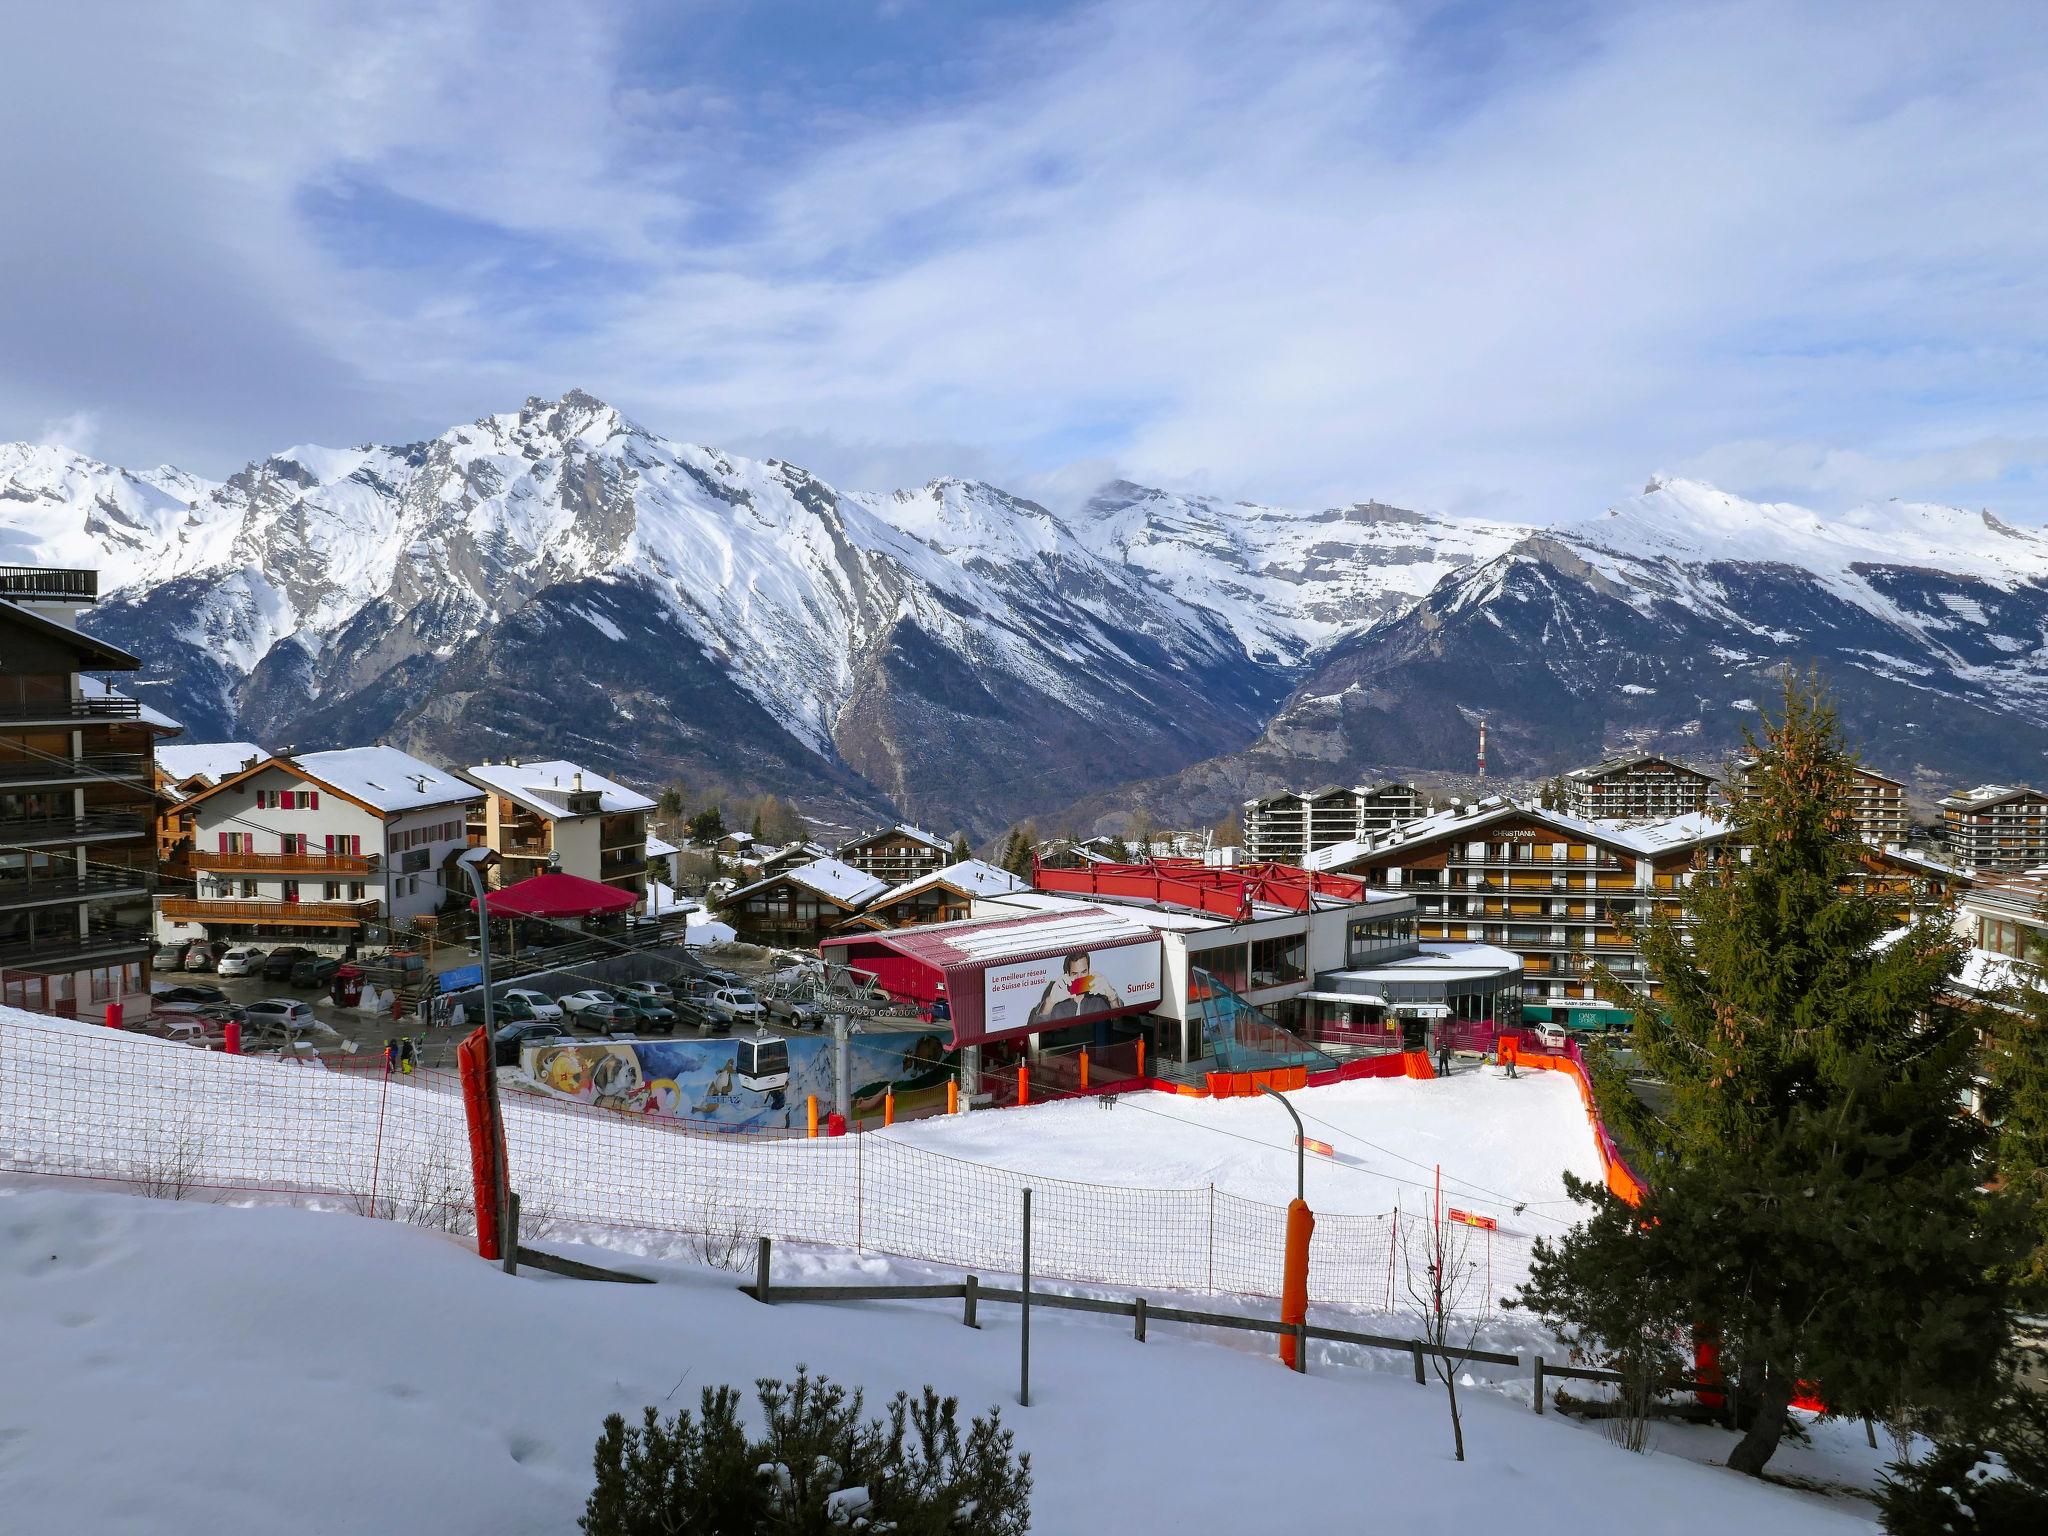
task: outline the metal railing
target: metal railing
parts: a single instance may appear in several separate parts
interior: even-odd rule
[[[38,701],[0,700],[0,719],[9,722],[106,718],[138,719],[142,708],[137,700],[123,697],[96,697],[75,699],[54,699]]]
[[[140,835],[150,830],[151,818],[144,812],[101,812],[82,817],[52,817],[0,820],[0,851],[27,845],[61,843],[105,836]]]
[[[70,780],[95,780],[109,777],[140,780],[146,776],[148,760],[141,754],[105,754],[45,761],[0,760],[0,783],[55,782]]]
[[[69,900],[114,899],[124,896],[145,897],[154,891],[156,883],[153,875],[146,871],[96,870],[81,876],[74,873],[59,877],[0,878],[0,909],[52,903]]]
[[[51,969],[73,961],[83,964],[112,952],[131,949],[148,949],[151,937],[145,928],[110,928],[89,929],[83,933],[73,932],[20,938],[0,939],[0,967]]]
[[[17,565],[0,565],[0,600],[69,600],[96,601],[98,589],[97,569],[57,568]]]

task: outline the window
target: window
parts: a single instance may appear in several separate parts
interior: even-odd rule
[[[1239,943],[1189,952],[1189,1000],[1200,1000],[1200,980],[1194,973],[1198,969],[1207,973],[1217,983],[1234,991],[1242,991],[1247,985],[1245,944]]]
[[[252,851],[252,834],[244,832],[222,832],[218,834],[219,840],[219,852],[226,854],[246,853]]]
[[[307,852],[308,839],[305,833],[287,833],[280,835],[280,852],[285,855],[304,856]]]
[[[282,884],[282,899],[287,902],[297,903],[300,898],[300,882],[296,880],[284,880]]]
[[[359,856],[361,851],[360,846],[360,836],[352,834],[330,834],[325,835],[325,850],[331,856]]]
[[[303,790],[258,790],[256,794],[257,808],[262,809],[307,810],[317,810],[319,806],[319,796],[317,791]]]
[[[1306,933],[1297,933],[1256,940],[1251,945],[1251,985],[1255,987],[1277,986],[1303,980],[1306,964]]]

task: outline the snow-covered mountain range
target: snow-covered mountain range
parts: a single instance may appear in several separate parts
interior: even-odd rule
[[[1541,774],[1635,742],[1718,752],[1785,659],[1821,662],[1879,763],[1923,775],[2031,774],[2048,731],[2048,539],[1977,513],[1891,504],[1832,521],[1676,480],[1592,517],[1541,531],[1376,505],[1293,512],[1111,483],[1067,516],[981,483],[946,479],[898,493],[842,492],[790,463],[748,460],[660,438],[574,391],[403,446],[287,449],[215,484],[173,469],[128,472],[52,447],[0,445],[0,561],[98,566],[104,595],[86,624],[146,658],[158,702],[192,729],[308,748],[383,737],[450,761],[557,752],[648,782],[775,790],[852,819],[886,810],[982,832],[1141,780],[1159,814],[1215,814],[1243,791],[1390,768],[1455,772],[1470,762],[1477,714],[1492,720],[1498,770]]]

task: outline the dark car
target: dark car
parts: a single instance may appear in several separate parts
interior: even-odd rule
[[[648,1032],[669,1036],[674,1034],[678,1021],[678,1014],[660,1000],[648,995],[627,993],[618,1000],[635,1015],[638,1027]]]
[[[164,987],[154,991],[151,999],[153,1011],[160,1013],[198,1013],[228,1005],[227,996],[219,987],[202,984],[179,984]]]
[[[497,1066],[520,1066],[522,1047],[567,1041],[569,1037],[560,1024],[546,1021],[523,1021],[500,1026],[494,1037],[494,1059]]]
[[[302,960],[316,957],[316,952],[303,946],[286,945],[273,950],[264,958],[261,973],[265,980],[285,980],[289,978],[295,965]]]
[[[316,955],[298,960],[291,968],[289,980],[293,987],[325,987],[334,977],[340,966],[340,961],[332,957]]]
[[[636,1012],[625,1004],[592,1000],[571,1016],[571,1021],[578,1030],[592,1033],[629,1032],[636,1029],[640,1021]]]

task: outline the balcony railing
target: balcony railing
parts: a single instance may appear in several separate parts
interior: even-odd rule
[[[94,870],[80,876],[75,873],[59,877],[0,878],[0,910],[75,901],[116,900],[126,897],[145,898],[155,890],[155,878],[146,871]]]
[[[101,963],[126,951],[147,951],[151,943],[147,928],[92,928],[81,934],[76,932],[0,939],[0,968],[45,971],[62,969],[68,966]]]
[[[213,872],[239,872],[280,875],[366,875],[378,866],[379,856],[314,851],[303,854],[196,851],[189,857],[194,870]]]
[[[100,812],[83,817],[58,817],[0,820],[0,851],[30,846],[57,844],[115,836],[139,836],[151,830],[152,819],[144,812]]]
[[[58,783],[112,778],[141,781],[146,773],[147,759],[140,754],[105,754],[62,759],[55,761],[29,761],[14,759],[0,761],[0,784],[41,783]]]
[[[98,573],[96,569],[54,568],[14,565],[0,565],[0,599],[13,601],[32,600],[78,601],[91,602],[97,599]]]
[[[84,719],[134,719],[140,716],[140,703],[132,698],[118,697],[94,697],[75,699],[54,699],[38,701],[0,700],[0,721],[17,722],[55,721],[62,722]]]
[[[373,920],[380,909],[377,901],[290,901],[272,900],[168,898],[159,903],[165,919],[206,923],[231,923],[342,926]]]

